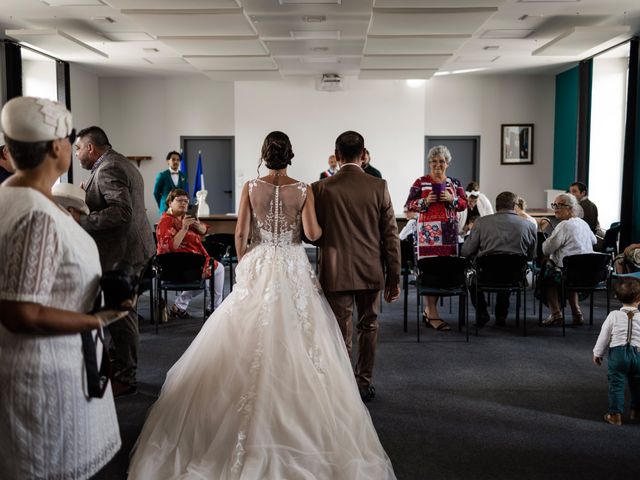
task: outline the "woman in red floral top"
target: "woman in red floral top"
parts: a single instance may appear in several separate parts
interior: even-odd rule
[[[465,210],[467,206],[467,199],[463,188],[458,180],[446,176],[446,171],[451,161],[451,154],[446,146],[441,145],[431,148],[428,154],[430,173],[417,179],[412,186],[405,207],[410,211],[418,212],[416,243],[417,259],[435,256],[450,256],[458,254],[458,235],[457,212]],[[426,310],[423,314],[423,320],[426,325],[437,330],[450,330],[449,325],[440,318],[437,307],[438,296],[426,296]]]
[[[157,253],[184,252],[200,254],[206,258],[204,276],[211,277],[211,271],[210,258],[201,241],[201,236],[205,234],[207,230],[206,226],[193,217],[186,215],[189,203],[188,193],[181,189],[173,189],[166,198],[167,211],[162,216],[156,228],[157,244]],[[213,260],[214,282],[213,309],[217,308],[221,302],[224,279],[224,268],[221,264]],[[176,299],[174,304],[171,308],[171,314],[183,317],[188,317],[187,308],[194,295],[194,291],[183,291]]]

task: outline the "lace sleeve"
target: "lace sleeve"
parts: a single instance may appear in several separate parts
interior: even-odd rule
[[[22,217],[16,224],[12,231],[5,236],[6,242],[0,252],[0,299],[5,300],[47,304],[62,256],[62,251],[59,238],[54,221],[50,216],[43,212],[36,211]]]

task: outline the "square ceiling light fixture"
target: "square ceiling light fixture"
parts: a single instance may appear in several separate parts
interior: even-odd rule
[[[93,57],[97,56],[109,58],[107,54],[94,48],[70,35],[60,30],[54,29],[18,29],[16,30],[5,30],[6,35],[26,44],[34,47],[62,60],[79,60],[86,59],[88,55]]]
[[[279,5],[312,5],[316,4],[323,5],[341,5],[342,0],[279,0]]]

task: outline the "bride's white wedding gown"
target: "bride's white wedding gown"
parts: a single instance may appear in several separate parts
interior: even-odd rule
[[[285,480],[312,479],[376,480],[395,479],[392,466],[380,443],[367,410],[361,401],[343,339],[334,316],[320,288],[300,241],[301,211],[306,195],[306,184],[298,183],[277,187],[260,179],[248,182],[252,212],[251,247],[237,267],[234,290],[207,321],[185,353],[169,371],[159,398],[152,408],[141,433],[130,467],[130,479],[200,479]]]

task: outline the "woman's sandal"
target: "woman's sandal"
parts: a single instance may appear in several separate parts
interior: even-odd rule
[[[429,318],[426,313],[423,312],[423,322],[428,328],[432,328],[438,331],[450,331],[451,329],[449,325],[446,322],[439,318]],[[441,322],[435,324],[431,322]]]
[[[541,323],[545,326],[558,326],[562,325],[562,314],[559,312],[555,314],[552,313]]]

